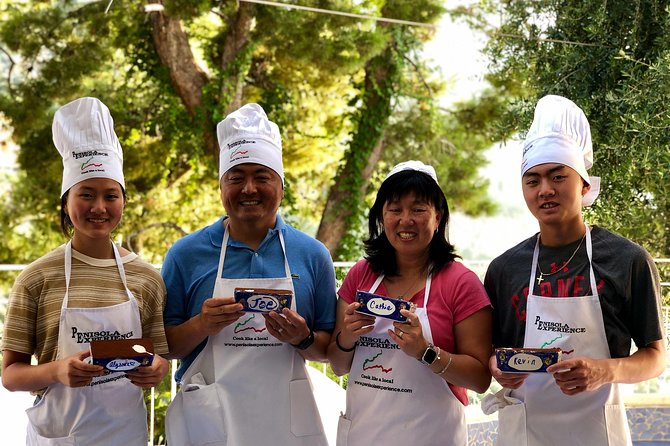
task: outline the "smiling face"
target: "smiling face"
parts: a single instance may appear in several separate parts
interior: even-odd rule
[[[575,224],[582,225],[581,211],[582,207],[582,198],[590,188],[575,170],[562,164],[554,163],[547,163],[535,166],[524,173],[522,177],[522,188],[525,200],[529,210],[540,223],[540,227]]]
[[[79,243],[87,244],[101,241],[108,242],[111,233],[119,223],[122,217],[125,200],[121,186],[117,181],[106,178],[93,178],[79,182],[69,189],[65,205],[65,211],[74,228],[74,239]]]
[[[276,214],[283,195],[282,181],[278,174],[268,167],[258,164],[249,163],[238,165],[230,169],[222,176],[220,184],[222,203],[231,221],[235,223],[241,223],[255,228],[264,227],[268,229],[274,227],[276,222]]]
[[[441,216],[436,210],[433,204],[417,198],[415,192],[410,192],[396,199],[385,202],[382,211],[382,223],[386,236],[398,255],[419,256],[427,255],[429,245],[438,227]]]

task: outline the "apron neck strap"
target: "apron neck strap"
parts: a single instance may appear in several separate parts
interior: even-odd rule
[[[219,262],[218,266],[216,279],[222,279],[223,267],[225,258],[225,254],[227,249],[227,244],[229,239],[228,222],[226,219],[223,223],[224,228],[224,232],[220,254]],[[282,231],[278,230],[278,235],[283,254],[284,254],[284,261],[285,271],[286,277],[290,278],[291,276],[290,269],[286,253],[285,243]]]
[[[68,307],[69,293],[69,288],[71,276],[72,264],[72,242],[71,240],[66,244],[64,256],[66,288],[62,306],[66,309]],[[129,300],[135,300],[132,292],[128,289],[125,271],[117,245],[110,241],[112,246],[115,260],[120,277]]]

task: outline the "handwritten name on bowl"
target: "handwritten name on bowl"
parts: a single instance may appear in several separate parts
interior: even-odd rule
[[[380,315],[390,315],[395,311],[396,307],[392,303],[380,298],[371,298],[367,303],[367,307],[370,311]]]
[[[277,310],[279,307],[279,301],[276,297],[269,295],[253,295],[247,299],[248,308],[254,310],[268,311]]]
[[[515,369],[525,371],[531,371],[538,370],[542,367],[543,363],[541,359],[535,355],[524,353],[518,353],[509,358],[508,364]]]
[[[107,362],[106,368],[113,371],[127,371],[132,370],[140,366],[142,364],[136,360],[130,359],[115,359]]]

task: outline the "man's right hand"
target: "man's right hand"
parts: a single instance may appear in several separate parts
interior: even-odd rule
[[[213,297],[203,301],[202,310],[198,316],[200,324],[201,332],[207,336],[217,335],[224,327],[239,319],[244,314],[241,310],[243,309],[243,305],[236,302],[233,297]]]
[[[497,366],[497,362],[495,354],[490,357],[489,364],[489,368],[493,377],[502,387],[512,389],[517,389],[523,384],[525,380],[529,375],[526,373],[510,373],[502,372]]]

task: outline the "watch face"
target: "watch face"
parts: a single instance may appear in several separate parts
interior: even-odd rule
[[[430,365],[431,364],[436,360],[437,356],[437,352],[433,349],[429,347],[424,353],[423,358],[423,362]]]

